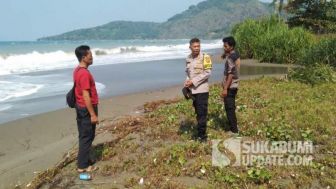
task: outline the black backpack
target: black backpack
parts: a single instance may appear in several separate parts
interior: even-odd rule
[[[67,105],[71,108],[75,108],[76,103],[75,88],[75,82],[72,88],[66,95],[66,101]]]
[[[67,105],[71,108],[75,108],[76,103],[75,88],[76,83],[74,81],[74,84],[72,88],[66,95],[66,101]],[[76,73],[79,69],[80,70],[80,68],[76,70]]]

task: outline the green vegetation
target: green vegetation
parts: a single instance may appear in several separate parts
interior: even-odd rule
[[[336,2],[333,0],[290,0],[287,6],[288,13],[291,15],[288,20],[289,25],[292,27],[300,26],[305,28],[313,32],[318,34],[329,33],[336,33]]]
[[[335,188],[336,162],[335,141],[336,109],[335,38],[315,36],[302,28],[289,28],[284,21],[275,16],[258,20],[247,20],[233,28],[233,33],[239,44],[238,48],[243,58],[254,58],[264,62],[273,62],[301,65],[288,73],[289,79],[264,78],[246,81],[242,81],[237,98],[237,109],[238,123],[243,139],[254,140],[285,141],[312,141],[314,145],[313,164],[304,166],[264,166],[234,167],[230,166],[222,168],[212,166],[212,147],[210,143],[201,143],[194,140],[197,129],[195,117],[191,101],[180,99],[148,103],[144,107],[145,114],[138,116],[121,118],[107,123],[105,127],[101,128],[100,132],[111,135],[111,141],[96,146],[94,151],[100,168],[93,176],[93,181],[84,183],[78,180],[78,175],[75,171],[76,150],[72,152],[54,168],[39,174],[30,185],[33,188],[70,188],[87,187],[110,188],[252,188]],[[222,89],[219,85],[213,85],[210,90],[208,124],[208,133],[209,139],[227,139],[233,137],[227,132],[228,126],[222,100],[219,96]],[[208,0],[171,19],[163,25],[170,32],[184,36],[177,31],[169,30],[169,27],[190,28],[189,21],[201,14],[205,10],[211,10],[219,6],[220,0]],[[226,30],[220,29],[208,36],[217,36]],[[220,151],[226,153],[224,146],[219,146]],[[238,3],[247,3],[252,1],[239,0]],[[155,23],[153,31],[157,29]]]
[[[316,43],[308,50],[303,58],[302,64],[306,65],[312,65],[318,63],[320,63],[327,64],[336,68],[336,37],[330,37],[321,39],[320,41]]]
[[[119,21],[115,21],[117,22],[112,22],[104,25],[92,28],[86,29],[81,29],[69,32],[59,35],[51,37],[42,38],[38,40],[98,40],[119,39],[121,40],[126,39],[133,39],[143,39],[156,38],[158,34],[159,28],[159,24],[150,22],[137,22]]]
[[[94,180],[90,182],[82,182],[78,180],[78,174],[74,171],[77,163],[71,162],[57,172],[49,170],[50,175],[44,174],[33,182],[32,186],[43,183],[42,188],[76,188],[80,187],[117,188],[125,187],[132,188],[312,188],[316,187],[327,188],[335,188],[336,184],[334,177],[336,173],[335,144],[336,105],[336,83],[323,83],[314,87],[298,82],[272,78],[262,78],[257,80],[242,81],[237,100],[238,125],[244,138],[251,140],[311,140],[315,144],[313,165],[304,166],[273,166],[227,167],[221,168],[212,166],[211,157],[212,149],[210,143],[200,143],[193,140],[196,129],[196,121],[191,101],[181,100],[154,102],[145,105],[145,115],[135,117],[128,117],[115,121],[103,128],[101,132],[112,134],[111,141],[97,146],[95,151],[99,161],[97,165],[101,168],[94,175]],[[222,101],[219,96],[221,89],[219,85],[211,86],[209,105],[208,133],[210,139],[224,139],[231,137],[226,131],[227,124]],[[143,184],[138,183],[143,177]],[[74,158],[77,153],[73,153]]]
[[[238,42],[238,50],[243,58],[250,58],[257,59],[262,62],[278,63],[281,64],[285,63],[292,64],[299,63],[307,50],[312,46],[314,39],[313,35],[301,28],[296,28],[290,29],[284,21],[275,16],[271,16],[258,20],[247,19],[233,28],[232,33]]]
[[[332,82],[335,83],[336,81],[336,73],[335,68],[327,64],[316,64],[312,65],[309,65],[305,67],[300,67],[293,70],[289,72],[289,77],[290,79],[313,85],[324,83]]]
[[[271,6],[273,6],[276,13],[277,11],[279,17],[280,16],[281,16],[283,12],[283,8],[285,7],[285,3],[284,0],[273,0],[271,4]]]
[[[289,74],[289,78],[292,80],[296,80],[304,83],[314,85],[327,82],[336,82],[336,50],[336,38],[333,36],[316,36],[302,28],[289,28],[285,21],[276,16],[272,16],[257,20],[248,19],[233,28],[232,32],[238,42],[238,50],[243,58],[250,58],[257,59],[262,62],[267,62],[283,64],[298,64],[302,66],[292,69]]]
[[[262,3],[257,0],[237,0],[233,1],[229,0],[207,0],[196,5],[190,6],[188,10],[174,16],[163,23],[135,22],[129,22],[121,21],[113,22],[100,26],[92,28],[78,30],[65,33],[60,35],[42,38],[38,40],[74,40],[125,39],[182,39],[194,37],[209,38],[222,38],[224,34],[228,34],[233,25],[242,21],[247,18],[256,18],[260,16],[270,14],[271,9],[268,4]]]
[[[208,0],[200,3],[196,6],[192,6],[187,10],[171,18],[166,22],[162,24],[162,29],[160,34],[160,38],[166,38],[170,39],[175,38],[190,38],[196,36],[202,38],[221,38],[229,33],[231,28],[237,23],[241,22],[247,18],[257,18],[261,16],[270,15],[271,9],[268,4],[262,3],[257,0]]]

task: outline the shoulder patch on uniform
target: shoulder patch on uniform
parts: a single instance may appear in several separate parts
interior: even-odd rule
[[[205,54],[204,53],[203,62],[204,68],[205,70],[210,69],[212,69],[212,64],[211,57],[209,55]]]

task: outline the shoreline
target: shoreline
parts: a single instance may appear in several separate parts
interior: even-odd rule
[[[0,161],[5,163],[0,163],[0,188],[14,187],[17,185],[22,185],[28,182],[39,172],[47,169],[55,165],[69,149],[76,145],[77,139],[77,128],[75,120],[75,114],[74,109],[66,108],[37,115],[2,124],[0,124],[0,131],[3,135],[0,139]],[[145,103],[158,100],[167,100],[182,96],[181,91],[181,85],[174,86],[140,92],[110,97],[102,99],[99,106],[99,120],[110,121],[121,116],[134,115],[141,114],[142,107]],[[99,135],[94,142],[96,144],[108,140],[110,136]],[[241,80],[258,78],[264,75],[255,75],[253,76],[242,76]],[[270,76],[282,76],[285,74],[275,74]],[[217,80],[211,83],[218,83]]]
[[[14,187],[18,185],[26,183],[33,178],[35,174],[52,166],[59,161],[68,150],[76,144],[77,140],[77,128],[75,120],[75,114],[74,109],[66,108],[21,119],[0,125],[0,131],[3,135],[0,139],[0,162],[0,188]],[[175,98],[180,96],[180,85],[167,88],[113,97],[101,100],[99,107],[99,119],[106,121],[122,116],[140,114],[139,108],[147,102],[158,100],[170,99]],[[105,139],[99,137],[95,141],[95,143]]]
[[[101,98],[107,98],[150,90],[155,90],[160,88],[164,88],[180,84],[184,77],[184,68],[183,59],[141,62],[134,64],[116,64],[100,66],[95,66],[90,69],[95,76],[96,81],[100,87],[99,95]],[[0,108],[7,108],[0,112],[0,125],[6,123],[17,120],[21,118],[27,118],[36,115],[66,108],[64,95],[72,85],[71,77],[72,69],[67,69],[63,70],[58,70],[54,72],[46,71],[30,74],[24,74],[17,77],[27,78],[33,80],[34,85],[43,85],[42,89],[31,95],[7,102],[0,103]],[[284,65],[264,63],[257,63],[257,60],[243,59],[241,69],[241,76],[263,74],[281,74],[287,72],[287,68],[293,65]],[[214,59],[214,68],[210,81],[217,81],[222,79],[223,64],[215,54]],[[45,83],[50,83],[50,86],[45,85]]]

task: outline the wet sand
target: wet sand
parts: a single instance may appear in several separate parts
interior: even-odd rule
[[[30,181],[37,172],[44,170],[56,164],[69,149],[76,145],[77,139],[77,128],[75,120],[75,114],[74,109],[64,109],[17,120],[6,124],[0,125],[0,131],[1,135],[0,142],[0,188],[12,188],[16,185],[25,184]],[[180,91],[181,85],[164,89],[114,97],[102,100],[99,106],[99,119],[106,121],[101,123],[102,125],[112,119],[125,115],[132,115],[141,113],[141,108],[144,103],[157,100],[170,99],[180,96]],[[98,135],[96,141],[101,141],[105,139],[101,139]]]
[[[67,108],[59,110],[21,119],[0,125],[0,131],[1,135],[0,140],[0,188],[12,188],[16,185],[20,185],[24,187],[34,176],[38,172],[51,167],[57,163],[69,149],[77,145],[77,128],[75,118],[75,113],[74,109]],[[170,87],[162,87],[162,89],[152,90],[125,95],[112,97],[102,100],[99,106],[99,116],[100,120],[106,120],[102,124],[121,116],[139,114],[144,103],[157,100],[172,99],[176,97],[181,97],[181,85]],[[106,141],[109,136],[97,136],[96,143]],[[241,79],[253,79],[262,75],[255,75],[253,76],[242,76]],[[283,76],[283,74],[275,74],[269,76]]]

